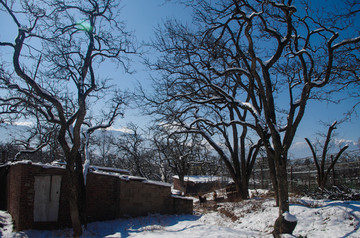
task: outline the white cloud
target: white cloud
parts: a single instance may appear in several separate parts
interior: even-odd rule
[[[307,147],[307,143],[305,141],[303,142],[299,142],[301,141],[293,143],[291,147],[294,149],[301,149]]]
[[[30,127],[34,125],[32,122],[28,121],[21,121],[12,123],[14,125],[21,126],[25,126]]]
[[[335,144],[339,146],[352,145],[356,146],[359,143],[357,142],[352,140],[348,140],[343,138],[339,139],[341,138],[335,138],[334,140]]]
[[[119,128],[111,127],[106,128],[107,131],[117,131],[125,133],[132,133],[132,130],[129,129],[125,127]]]

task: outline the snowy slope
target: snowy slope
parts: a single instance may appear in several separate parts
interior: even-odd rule
[[[124,219],[102,222],[97,222],[89,224],[82,237],[162,237],[166,238],[179,237],[271,237],[272,226],[277,216],[278,209],[272,199],[252,199],[247,201],[243,201],[236,203],[225,203],[216,209],[212,209],[210,203],[208,208],[199,208],[203,213],[197,212],[193,215],[159,215],[155,214],[140,218]],[[360,201],[336,201],[314,200],[306,197],[302,198],[292,199],[291,212],[298,218],[298,224],[294,232],[294,236],[311,237],[360,237]],[[51,231],[42,231],[32,230],[21,232],[12,232],[11,221],[9,215],[4,212],[0,212],[0,221],[5,221],[9,224],[0,229],[3,237],[52,237],[56,236],[65,237],[71,236],[71,229]]]

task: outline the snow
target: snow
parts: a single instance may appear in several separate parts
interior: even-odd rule
[[[295,55],[299,55],[305,53],[307,53],[307,50],[306,49],[302,49],[299,51],[294,53]]]
[[[172,185],[168,183],[157,181],[150,180],[146,180],[142,183],[157,185],[160,186],[171,187]]]
[[[286,221],[293,222],[297,222],[297,220],[296,216],[293,215],[288,212],[284,212],[286,213],[283,213],[283,216]]]
[[[19,160],[21,161],[8,162],[2,165],[3,166],[9,166],[13,165],[20,164],[30,165],[39,166],[43,168],[64,168],[61,164],[55,163],[46,163],[34,162],[30,160]]]
[[[130,171],[129,170],[116,168],[110,167],[97,166],[91,165],[90,167],[91,169],[96,171],[98,170],[106,172],[112,172],[120,174],[118,175],[125,174],[130,174]]]
[[[0,209],[0,237],[11,237],[15,237],[15,235],[13,236],[13,228],[12,219],[10,214],[4,211],[1,211]],[[20,237],[19,235],[18,237]]]
[[[217,176],[184,176],[184,181],[187,181],[197,183],[202,183],[213,182],[225,180],[228,181],[231,179],[229,178],[228,178]],[[176,175],[172,178],[178,179],[180,178]]]
[[[205,212],[199,208],[193,215],[166,215],[152,214],[144,217],[124,219],[90,223],[87,230],[84,230],[82,237],[145,237],[149,238],[158,237],[170,238],[175,237],[190,237],[188,238],[207,237],[272,237],[273,225],[277,217],[278,210],[273,199],[264,197],[233,203],[219,203],[220,207],[216,209],[209,209]],[[285,235],[283,237],[341,237],[360,237],[360,201],[344,201],[316,200],[305,197],[300,198],[291,198],[290,213],[297,217],[298,222],[293,234],[295,236]],[[0,223],[4,224],[0,229],[0,236],[5,237],[69,237],[72,233],[71,229],[55,230],[51,231],[47,230],[30,230],[19,232],[12,232],[11,216],[7,213],[0,210]],[[220,211],[221,209],[229,211],[234,215],[231,217]],[[263,195],[265,193],[252,191],[251,194]],[[285,214],[287,217],[291,214]]]
[[[350,39],[347,39],[340,42],[332,46],[333,49],[340,47],[344,45],[355,43],[360,41],[360,36]],[[339,34],[337,33],[336,33],[337,35]]]
[[[247,108],[252,112],[253,112],[253,115],[254,113],[256,117],[260,119],[260,115],[258,111],[256,109],[251,103],[247,102],[239,102],[240,104]]]
[[[194,198],[181,196],[172,194],[171,197],[185,200],[190,200],[194,201]]]
[[[85,142],[85,159],[83,167],[83,172],[84,182],[86,186],[87,177],[87,174],[89,169],[90,163],[90,157],[89,144],[90,135],[89,131],[91,130],[87,130],[87,132],[85,134],[86,141]]]

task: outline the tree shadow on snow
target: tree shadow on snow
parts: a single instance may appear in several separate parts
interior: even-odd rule
[[[342,236],[343,238],[348,237],[352,237],[352,235],[360,229],[360,217],[354,213],[356,212],[360,213],[360,201],[344,201],[342,202],[338,201],[340,202],[335,202],[328,204],[322,207],[335,207],[333,206],[339,207],[343,207],[354,219],[356,223],[354,227],[354,230],[350,232],[343,236]]]
[[[314,209],[318,208],[335,207],[341,207],[345,209],[352,216],[354,220],[354,230],[348,233],[341,237],[342,238],[350,237],[360,229],[360,218],[359,216],[355,214],[355,212],[360,213],[360,201],[335,201],[325,205],[316,206],[316,203],[312,204],[305,201],[301,201],[301,204],[291,204],[291,206],[305,206],[309,208],[314,208]]]
[[[83,237],[106,237],[104,236],[113,237],[127,237],[133,234],[144,232],[152,232],[164,230],[166,227],[170,227],[184,221],[194,221],[198,220],[202,216],[194,215],[166,215],[152,214],[152,215],[141,217],[125,219],[120,219],[109,221],[100,222],[96,222],[88,224],[88,229],[84,231]],[[183,228],[187,229],[188,227]]]
[[[166,227],[170,227],[184,221],[194,221],[198,220],[202,216],[198,215],[167,215],[151,214],[151,215],[140,217],[124,219],[120,219],[98,222],[88,223],[86,231],[84,228],[82,238],[100,237],[128,237],[133,234],[144,232],[152,232],[164,230]],[[27,230],[19,232],[13,232],[11,237],[26,238],[30,238],[34,237],[38,238],[57,237],[71,237],[72,233],[72,229],[70,228],[59,230]],[[176,231],[179,231],[192,228],[188,226],[183,228],[180,228]]]

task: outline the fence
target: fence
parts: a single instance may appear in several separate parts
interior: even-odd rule
[[[313,189],[318,187],[317,182],[317,171],[314,163],[311,161],[310,163],[304,164],[289,163],[288,168],[288,172],[289,188],[291,192],[302,192],[305,190]],[[360,161],[344,162],[338,162],[330,172],[328,177],[327,186],[335,186],[343,185],[350,188],[356,189],[360,189]],[[270,177],[269,170],[267,165],[267,161],[258,161],[253,171],[249,184],[251,188],[272,189],[272,183]],[[329,166],[329,163],[325,163],[325,172]]]

